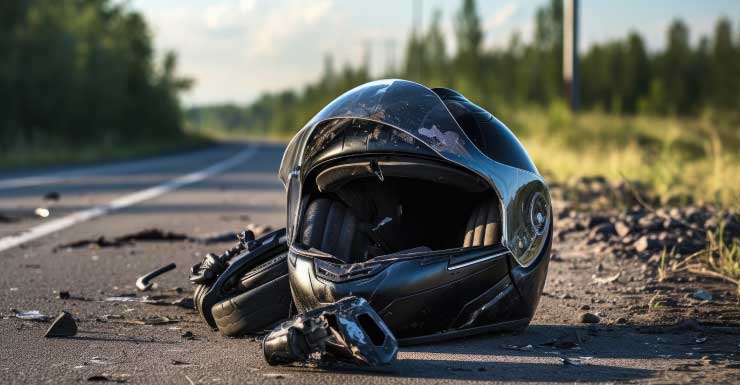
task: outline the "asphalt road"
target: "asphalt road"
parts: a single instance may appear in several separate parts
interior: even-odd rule
[[[68,226],[0,252],[0,367],[0,384],[43,383],[84,383],[97,379],[153,384],[290,383],[327,384],[401,383],[489,381],[511,383],[543,383],[683,382],[698,381],[723,383],[740,380],[735,370],[714,371],[697,360],[710,353],[740,350],[740,340],[736,334],[714,337],[700,346],[695,344],[698,335],[688,330],[662,331],[658,334],[646,333],[637,326],[582,325],[575,321],[576,302],[565,303],[552,296],[544,296],[534,323],[524,334],[483,336],[439,344],[402,348],[395,366],[378,371],[350,371],[329,372],[303,368],[268,367],[263,361],[259,343],[253,339],[228,339],[210,331],[193,311],[174,306],[111,302],[104,298],[135,293],[134,282],[139,275],[167,263],[176,261],[178,269],[159,278],[152,294],[174,299],[188,295],[187,270],[205,254],[230,244],[206,245],[190,242],[139,242],[111,248],[54,248],[65,243],[104,236],[108,238],[152,228],[198,236],[240,229],[250,223],[279,227],[285,221],[283,188],[276,175],[284,147],[278,144],[232,144],[176,155],[107,165],[0,174],[0,244],[57,219],[98,207],[97,216]],[[591,274],[573,266],[593,263],[587,259],[562,253],[568,264],[553,262],[546,291],[584,292]],[[53,317],[64,309],[80,319],[76,337],[59,339],[42,338],[49,323],[19,320],[14,312],[36,310]],[[169,186],[145,200],[125,199],[131,205],[112,211],[110,203],[157,186]],[[565,349],[546,344],[568,335],[577,335],[579,342],[577,349]],[[171,180],[200,171],[210,171],[223,162],[219,173],[197,174],[198,178],[173,185]],[[172,322],[160,325],[143,325],[136,322],[155,316],[165,317]],[[39,218],[32,213],[40,206],[49,209],[49,218]],[[58,202],[43,201],[42,196],[53,191],[61,195]],[[69,291],[72,299],[58,299],[58,291]],[[564,365],[565,356],[583,365]],[[186,330],[193,333],[193,339],[181,337]],[[698,365],[702,370],[680,370]],[[598,290],[588,296],[599,297]]]

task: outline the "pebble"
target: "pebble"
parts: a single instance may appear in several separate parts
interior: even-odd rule
[[[582,323],[594,324],[600,322],[600,318],[596,315],[591,313],[585,312],[587,313],[582,313],[579,317],[579,321]]]

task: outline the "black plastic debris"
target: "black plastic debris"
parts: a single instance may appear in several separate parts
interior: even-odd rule
[[[58,294],[58,298],[61,299],[70,299],[70,295],[69,291],[59,291]]]
[[[230,242],[238,239],[242,233],[232,232],[226,232],[201,236],[192,236],[187,234],[167,231],[155,228],[140,231],[122,235],[110,239],[104,236],[100,236],[95,238],[83,239],[55,246],[54,251],[87,247],[99,248],[114,247],[120,247],[132,244],[138,242],[190,242],[204,244],[208,244],[226,242]],[[272,230],[269,226],[262,226],[251,224],[246,227],[252,234],[261,235]]]
[[[119,383],[123,383],[127,382],[128,375],[116,375],[104,373],[97,374],[87,377],[85,381],[92,382],[106,382]]]
[[[55,191],[51,191],[49,192],[48,192],[43,196],[43,200],[48,201],[59,201],[61,197],[60,193]]]
[[[348,297],[333,304],[304,313],[282,324],[267,335],[263,342],[263,352],[268,365],[281,365],[308,361],[317,355],[320,363],[343,362],[351,363],[361,366],[378,366],[390,364],[395,360],[398,348],[396,339],[382,320],[365,299],[357,297]]]
[[[76,322],[71,314],[63,310],[54,320],[44,336],[44,337],[48,338],[63,337],[69,337],[74,336],[77,332],[77,326]]]
[[[151,289],[153,285],[151,280],[163,274],[176,268],[176,263],[171,263],[148,273],[138,278],[136,282],[136,286],[139,290],[143,291],[147,291]]]

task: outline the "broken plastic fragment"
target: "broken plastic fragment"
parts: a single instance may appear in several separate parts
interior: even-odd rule
[[[50,213],[50,212],[47,208],[39,207],[40,208],[36,208],[34,211],[35,214],[40,217],[45,218],[49,217]]]
[[[15,313],[15,317],[20,319],[27,320],[40,321],[44,322],[49,321],[50,317],[41,313],[37,310],[32,310],[34,311],[21,312]]]
[[[77,327],[76,322],[71,314],[63,310],[56,318],[48,329],[44,336],[48,338],[55,337],[67,337],[74,336],[77,332]]]
[[[152,271],[144,275],[139,277],[136,282],[136,286],[139,290],[144,291],[150,290],[153,286],[152,280],[160,275],[161,275],[176,268],[176,263],[169,263],[169,264]]]
[[[357,297],[348,297],[328,306],[310,311],[282,324],[267,335],[263,342],[263,350],[266,361],[271,365],[282,365],[297,362],[305,362],[315,355],[320,356],[320,360],[326,362],[340,361],[353,363],[362,366],[377,366],[390,364],[396,357],[398,346],[396,339],[382,320],[365,299]]]

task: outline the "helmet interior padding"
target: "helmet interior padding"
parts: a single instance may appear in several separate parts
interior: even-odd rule
[[[349,182],[323,184],[332,187],[330,191],[317,192],[310,198],[301,223],[300,242],[304,245],[329,254],[347,263],[363,262],[376,257],[419,247],[427,247],[433,250],[441,250],[464,247],[492,246],[501,242],[501,218],[498,198],[490,191],[480,191],[475,183],[461,182],[464,178],[459,175],[454,179],[456,183],[442,183],[393,175],[384,168],[384,177],[382,181],[375,176],[353,174]],[[348,169],[365,169],[356,163],[350,163],[348,167],[333,167],[335,174],[345,174]],[[451,178],[441,178],[447,182]]]

